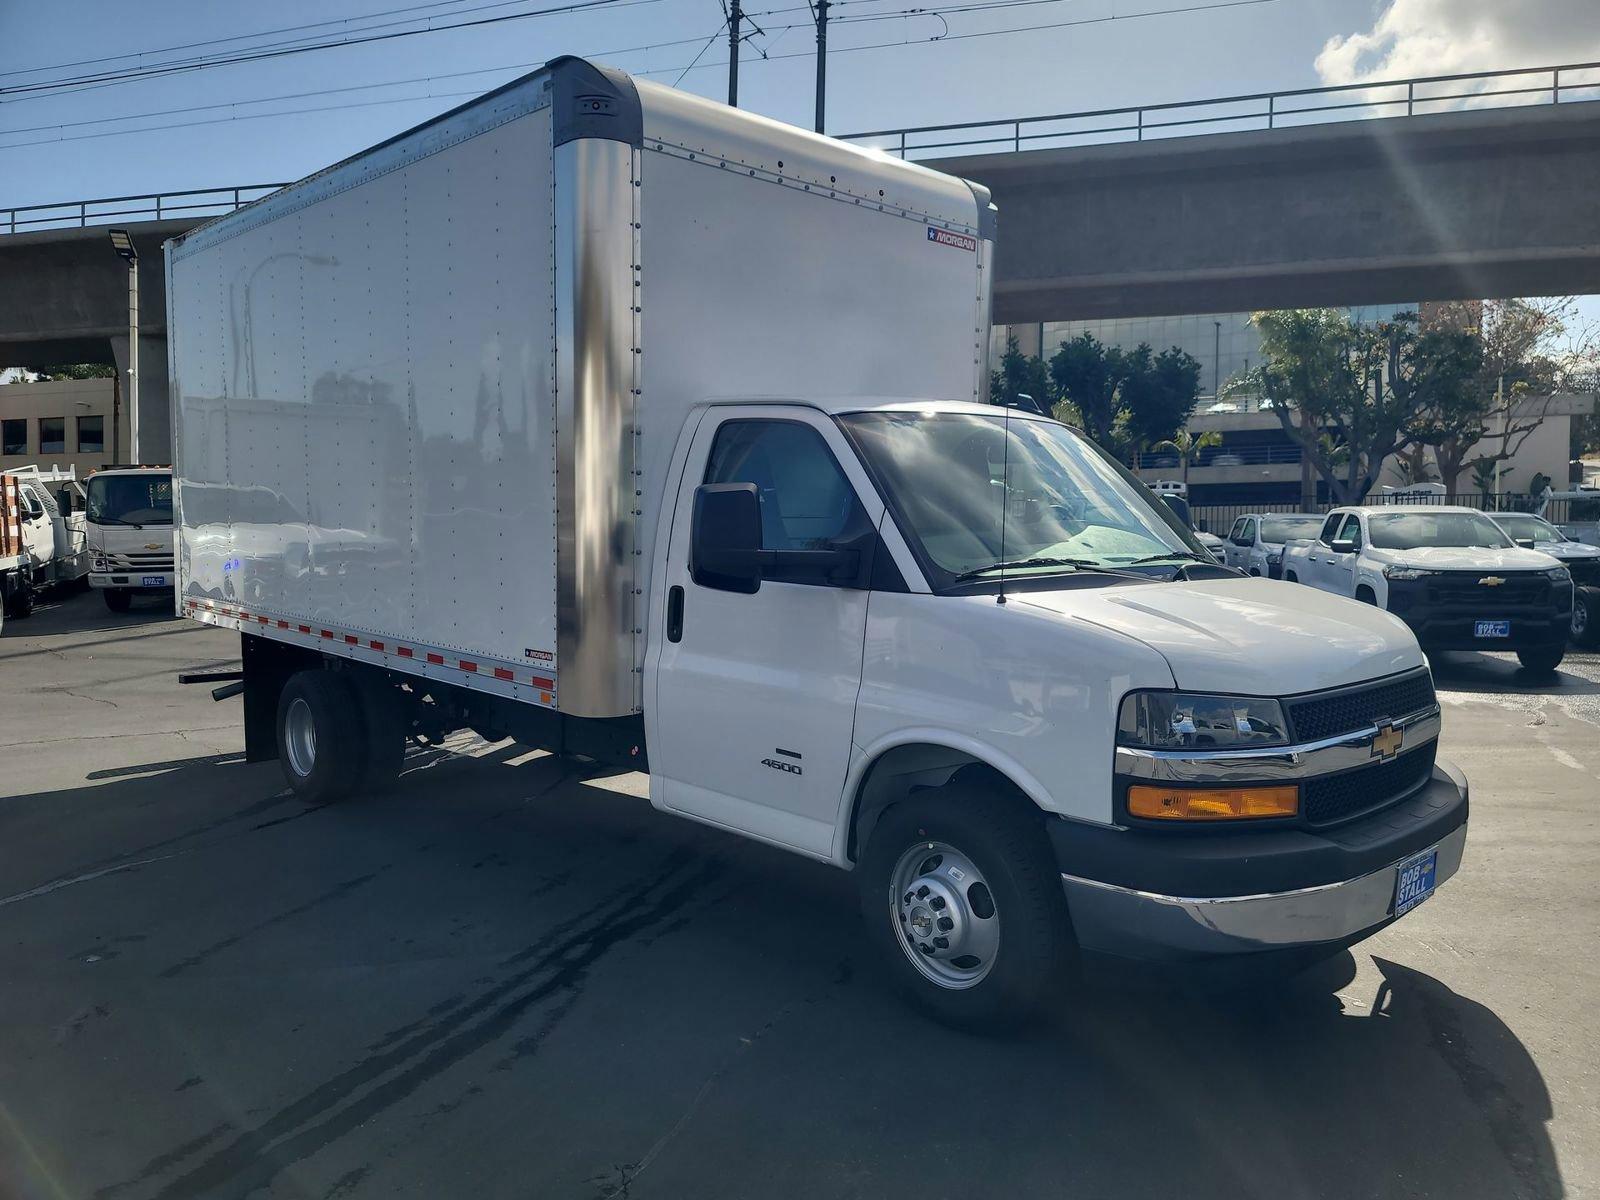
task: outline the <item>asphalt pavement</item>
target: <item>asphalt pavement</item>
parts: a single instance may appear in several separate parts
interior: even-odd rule
[[[985,1038],[951,1033],[909,1012],[879,981],[857,927],[851,880],[843,873],[653,812],[642,779],[464,736],[413,755],[394,793],[316,808],[294,799],[275,764],[244,765],[239,704],[175,682],[178,670],[235,663],[237,636],[181,621],[145,601],[124,617],[82,594],[7,625],[0,641],[0,1196],[6,1200],[207,1197],[954,1197],[1547,1197],[1600,1195],[1600,907],[1594,886],[1600,839],[1600,657],[1573,655],[1554,683],[1526,679],[1506,657],[1448,654],[1434,663],[1445,711],[1444,751],[1473,784],[1473,819],[1463,871],[1406,919],[1307,976],[1241,991],[1101,979],[1039,1033]]]

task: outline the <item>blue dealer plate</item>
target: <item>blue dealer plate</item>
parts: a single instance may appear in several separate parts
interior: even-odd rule
[[[1397,872],[1394,911],[1396,917],[1403,915],[1432,895],[1436,887],[1437,847],[1433,847],[1398,864]]]
[[[164,587],[166,584],[165,576],[142,576],[140,586],[145,587]]]
[[[1476,621],[1474,637],[1479,638],[1508,638],[1510,634],[1510,620],[1505,620]]]

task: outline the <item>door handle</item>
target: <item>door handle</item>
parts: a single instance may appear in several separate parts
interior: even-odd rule
[[[669,589],[667,601],[666,633],[669,642],[676,643],[681,641],[683,629],[684,591],[683,586],[675,585]]]

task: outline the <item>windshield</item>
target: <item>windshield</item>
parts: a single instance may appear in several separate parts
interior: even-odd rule
[[[1011,418],[1008,443],[1003,416],[945,413],[882,412],[845,415],[840,421],[877,477],[909,540],[940,586],[995,570],[1001,562],[1026,564],[1031,560],[1055,560],[1016,567],[1018,573],[1061,571],[1081,567],[1118,567],[1153,558],[1195,556],[1197,550],[1136,480],[1075,431],[1052,421]]]
[[[1315,539],[1323,521],[1322,517],[1309,514],[1292,514],[1263,517],[1261,525],[1261,541],[1265,543],[1281,543],[1297,539]]]
[[[1497,516],[1496,522],[1508,535],[1515,539],[1542,541],[1561,541],[1566,540],[1561,532],[1541,518],[1528,514],[1505,514]]]
[[[172,521],[172,483],[170,475],[149,473],[119,475],[99,474],[89,478],[87,493],[87,520],[92,523],[144,525],[170,525]]]
[[[1371,545],[1381,549],[1404,550],[1431,547],[1474,547],[1509,548],[1513,543],[1487,518],[1475,513],[1415,513],[1379,514],[1369,517]]]

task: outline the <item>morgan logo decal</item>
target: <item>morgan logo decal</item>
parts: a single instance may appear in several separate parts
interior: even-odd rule
[[[973,252],[977,250],[977,239],[970,236],[929,226],[927,230],[927,240],[936,244],[947,246]]]

